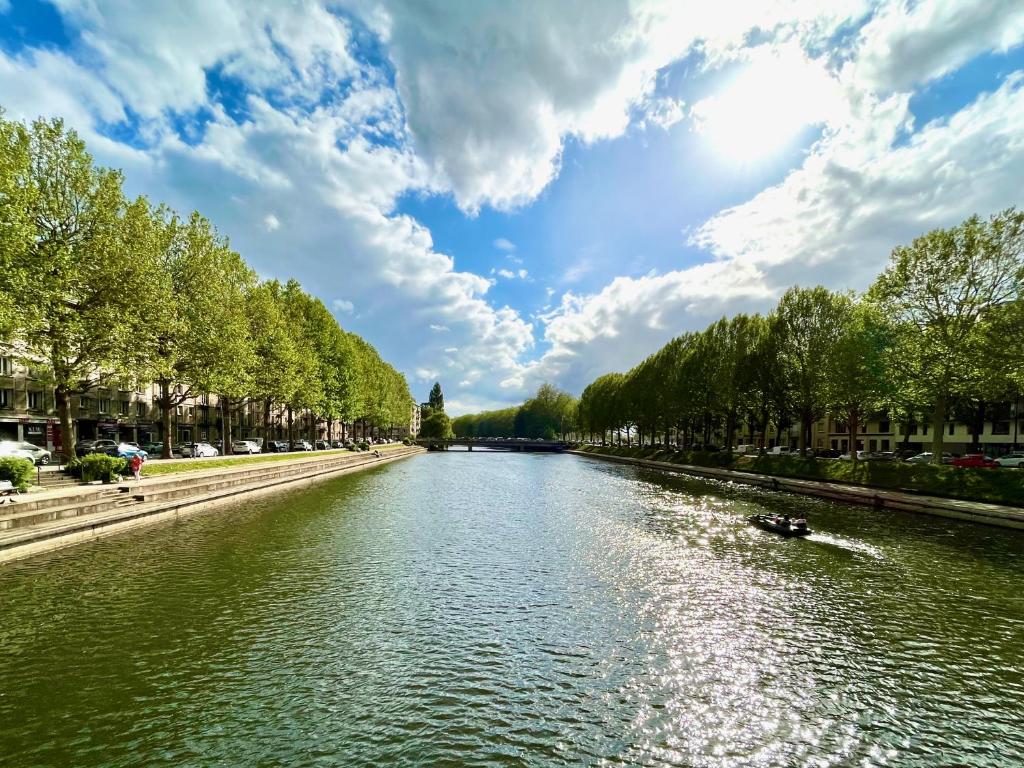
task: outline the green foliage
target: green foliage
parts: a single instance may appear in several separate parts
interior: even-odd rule
[[[127,460],[103,454],[87,454],[80,459],[80,467],[81,477],[84,482],[89,482],[100,480],[106,483],[116,482],[118,477],[126,473],[127,469]]]
[[[422,417],[419,437],[424,438],[447,439],[453,437],[454,435],[449,417],[443,411],[433,410],[430,410]]]
[[[813,422],[828,415],[849,425],[851,445],[858,439],[858,426],[884,412],[905,425],[927,414],[933,418],[933,452],[940,457],[944,420],[955,409],[978,424],[986,401],[1015,400],[1024,385],[1024,214],[1009,209],[982,222],[977,216],[950,230],[936,230],[893,252],[891,265],[863,298],[819,288],[790,288],[767,317],[742,315],[718,321],[702,331],[678,336],[626,374],[606,374],[585,387],[578,405],[578,431],[600,441],[632,444],[634,435],[646,443],[665,440],[666,434],[687,445],[709,443],[713,434],[724,434],[723,447],[746,440],[768,445],[770,426],[781,432],[799,423],[801,445],[805,447]]]
[[[265,415],[274,404],[310,410],[317,420],[356,421],[383,429],[409,423],[413,401],[405,378],[360,337],[344,331],[322,302],[306,293],[296,281],[258,283],[254,273],[208,220],[196,211],[184,219],[165,206],[154,207],[144,198],[125,200],[120,172],[96,166],[79,136],[57,120],[24,124],[8,121],[0,114],[0,318],[0,337],[24,341],[26,359],[44,369],[56,393],[65,447],[75,444],[69,409],[71,396],[124,377],[158,381],[165,428],[175,406],[200,393],[218,393],[230,404],[248,397],[263,402]]]
[[[435,382],[428,396],[428,403],[431,410],[439,411],[443,412],[445,410],[443,394],[439,382]]]
[[[358,450],[363,451],[368,451],[370,448],[370,444],[365,441],[360,441],[357,445]]]
[[[0,480],[10,481],[15,488],[22,492],[27,491],[36,476],[36,471],[33,462],[26,458],[10,457],[0,457]]]

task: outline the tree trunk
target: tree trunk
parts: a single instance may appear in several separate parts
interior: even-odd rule
[[[857,453],[857,432],[859,425],[859,418],[856,412],[849,413],[848,428],[849,431],[851,460],[855,467],[858,460]]]
[[[55,390],[55,397],[57,405],[61,434],[61,454],[63,463],[68,463],[75,455],[74,445],[76,441],[71,418],[70,393],[65,387],[59,386]]]
[[[727,415],[726,424],[726,429],[727,433],[726,440],[726,449],[728,457],[730,461],[733,453],[733,436],[735,428],[735,421],[736,419],[734,411],[730,410]]]
[[[265,451],[267,447],[267,443],[270,439],[270,418],[271,402],[270,398],[265,398],[263,405],[263,427],[264,449]]]
[[[163,443],[161,451],[161,458],[166,459],[171,459],[173,443],[173,439],[171,436],[171,407],[172,409],[171,397],[170,380],[166,378],[162,378],[159,382],[159,401],[161,413],[161,420],[163,436]]]
[[[932,463],[941,465],[944,442],[943,428],[947,409],[947,395],[944,393],[937,398],[932,415],[932,426],[933,430],[932,443]]]
[[[799,450],[801,457],[806,457],[807,437],[807,431],[809,427],[810,419],[810,414],[805,410],[801,412],[800,419]]]
[[[293,418],[294,418],[292,405],[291,407],[290,403],[287,407],[288,427],[288,435],[289,451],[294,441],[294,435]]]

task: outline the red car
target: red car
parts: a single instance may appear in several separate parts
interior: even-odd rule
[[[1000,466],[995,460],[988,456],[980,453],[978,454],[968,454],[962,457],[954,458],[952,462],[953,466],[964,468],[996,468]]]

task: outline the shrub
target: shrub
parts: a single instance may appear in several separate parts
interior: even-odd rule
[[[82,477],[82,459],[76,456],[70,459],[64,466],[63,471],[67,474],[78,479]]]
[[[118,477],[127,471],[127,460],[102,454],[88,454],[81,459],[81,477],[84,482],[91,482],[95,480],[101,480],[106,483],[116,482]]]
[[[368,442],[364,441],[360,442],[357,446],[358,447],[360,451],[368,451],[370,446]]]
[[[15,457],[2,457],[0,461],[0,480],[9,480],[14,487],[23,492],[27,490],[32,483],[35,470],[32,460]]]
[[[403,445],[410,446],[412,445],[412,440],[407,437],[402,440]]]

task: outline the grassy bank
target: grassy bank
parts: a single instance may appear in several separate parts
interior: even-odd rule
[[[344,454],[356,456],[361,455],[368,455],[373,452],[355,452],[344,449],[326,451],[275,453],[263,454],[234,458],[225,457],[208,459],[185,459],[147,462],[143,468],[143,477],[151,477],[184,472],[234,468],[250,465],[310,458],[323,458]],[[383,454],[399,449],[410,447],[399,443],[373,446]]]
[[[906,491],[942,497],[1024,507],[1024,471],[1017,469],[969,469],[898,462],[859,462],[855,465],[846,461],[780,456],[728,456],[724,453],[682,452],[678,453],[650,448],[637,448],[584,446],[579,450],[589,453],[653,460],[683,465],[715,467],[782,477],[845,483],[888,490]]]

